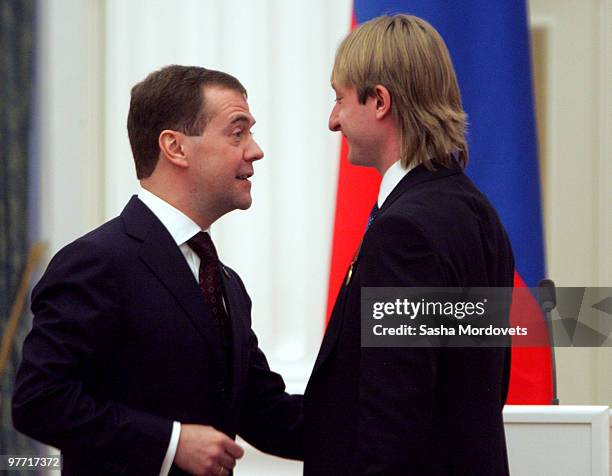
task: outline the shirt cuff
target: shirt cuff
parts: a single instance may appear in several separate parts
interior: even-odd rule
[[[175,457],[178,446],[179,439],[181,428],[180,422],[174,421],[170,440],[161,468],[160,472],[160,476],[167,476],[170,470]]]

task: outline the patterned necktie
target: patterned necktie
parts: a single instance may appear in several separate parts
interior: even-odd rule
[[[350,264],[347,272],[347,276],[345,282],[345,286],[348,286],[352,277],[354,265],[360,252],[363,241],[363,237],[362,240]],[[376,201],[369,215],[365,231],[367,231],[378,215],[380,210],[377,203]]]
[[[377,217],[380,210],[379,209],[377,202],[375,202],[368,219],[366,230],[367,231],[372,223],[376,218]]]
[[[228,357],[231,357],[231,328],[230,321],[225,308],[223,300],[223,294],[221,276],[221,268],[216,249],[208,233],[204,232],[199,232],[187,242],[190,247],[200,258],[199,275],[199,285],[203,293],[213,318],[218,326],[220,332],[222,345]]]

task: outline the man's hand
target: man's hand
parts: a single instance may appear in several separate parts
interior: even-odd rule
[[[211,476],[228,475],[235,466],[236,460],[243,456],[244,450],[225,434],[216,430],[210,426],[191,424],[181,424],[180,435],[174,462],[177,466],[191,474],[202,476]]]

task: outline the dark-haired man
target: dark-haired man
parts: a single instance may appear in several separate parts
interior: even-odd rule
[[[13,415],[16,429],[63,451],[64,474],[190,474],[228,475],[244,451],[232,440],[237,433],[262,450],[284,457],[301,458],[302,424],[301,396],[288,395],[281,377],[270,370],[250,325],[251,302],[238,275],[220,262],[207,230],[219,217],[235,209],[246,209],[251,205],[250,182],[254,163],[264,155],[250,133],[255,121],[249,109],[244,88],[236,78],[224,73],[197,67],[169,66],[153,73],[132,89],[128,130],[141,190],[117,217],[65,247],[54,258],[32,294],[33,327],[24,344],[13,403]]]

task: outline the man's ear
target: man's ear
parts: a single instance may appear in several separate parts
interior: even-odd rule
[[[388,90],[385,86],[379,84],[374,87],[372,95],[375,101],[376,113],[376,118],[381,119],[385,118],[391,111],[391,96]]]
[[[163,130],[160,134],[158,140],[158,144],[161,154],[161,156],[176,166],[183,168],[188,167],[188,161],[186,152],[185,135],[179,132],[171,130]]]

